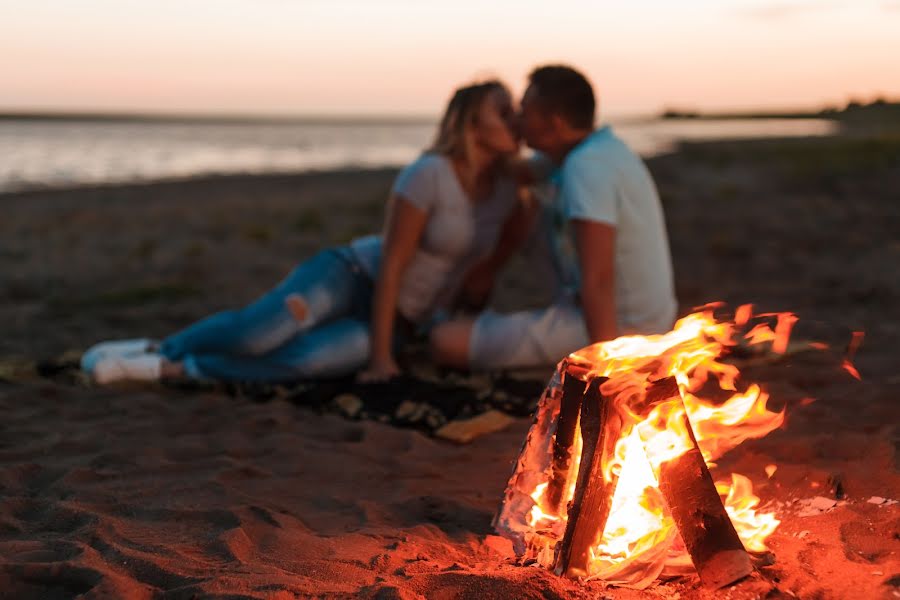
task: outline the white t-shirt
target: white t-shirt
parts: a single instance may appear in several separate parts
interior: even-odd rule
[[[418,247],[402,277],[398,297],[398,311],[414,323],[425,323],[438,309],[447,308],[455,298],[466,272],[476,262],[490,253],[495,246],[501,229],[515,207],[517,199],[515,182],[509,177],[499,177],[489,197],[472,202],[463,189],[449,159],[438,154],[425,154],[400,173],[394,182],[391,198],[400,197],[427,213],[427,221]],[[377,276],[382,252],[382,236],[369,236],[352,241],[350,247],[363,270],[375,280]],[[387,213],[389,219],[392,207],[389,203]]]
[[[550,244],[562,284],[568,289],[577,291],[580,287],[579,265],[570,221],[575,219],[606,223],[616,228],[614,267],[617,322],[620,334],[642,334],[663,333],[671,329],[677,310],[670,252],[661,204],[652,177],[642,160],[617,137],[608,125],[595,131],[571,151],[553,177],[556,188],[556,197],[550,208]]]

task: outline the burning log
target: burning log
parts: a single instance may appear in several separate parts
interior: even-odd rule
[[[582,399],[580,415],[580,430],[582,438],[582,450],[575,490],[568,512],[568,519],[564,536],[557,548],[555,573],[572,577],[587,575],[591,549],[602,536],[610,513],[618,476],[613,474],[608,481],[604,473],[614,453],[616,443],[622,430],[622,421],[611,399],[604,396],[600,391],[600,385],[608,379],[599,377],[591,380]]]
[[[717,589],[735,582],[751,574],[753,569],[750,559],[723,505],[697,443],[675,380],[671,377],[652,384],[639,408],[640,413],[666,421],[665,430],[680,432],[678,442],[688,447],[686,453],[676,449],[677,456],[660,454],[660,448],[650,448],[654,441],[641,430],[641,436],[649,457],[662,456],[662,460],[650,460],[658,476],[659,488],[703,584],[708,587]]]
[[[569,474],[577,424],[587,383],[579,377],[575,365],[568,365],[563,372],[562,391],[559,413],[553,447],[550,475],[545,495],[547,508],[555,514],[562,512],[563,495]]]

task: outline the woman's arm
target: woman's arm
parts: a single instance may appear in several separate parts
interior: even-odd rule
[[[395,196],[389,216],[382,251],[382,259],[375,287],[372,311],[372,344],[369,368],[359,374],[360,381],[375,381],[384,380],[399,374],[399,368],[394,359],[392,349],[394,323],[396,314],[398,294],[402,275],[417,249],[427,221],[427,213],[400,196]]]
[[[468,272],[461,288],[459,302],[460,306],[467,309],[480,310],[486,305],[497,274],[511,257],[522,245],[532,229],[537,211],[537,203],[528,189],[523,187],[519,189],[519,200],[502,228],[495,248],[489,255],[474,265]]]

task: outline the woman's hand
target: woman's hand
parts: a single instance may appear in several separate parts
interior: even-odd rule
[[[384,359],[372,359],[368,367],[357,375],[357,381],[361,383],[368,383],[385,382],[401,374],[400,369],[393,357],[390,356]]]

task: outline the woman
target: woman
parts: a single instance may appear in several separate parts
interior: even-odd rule
[[[359,377],[363,381],[386,380],[400,373],[393,353],[398,344],[417,331],[423,331],[444,310],[453,309],[468,269],[507,244],[522,216],[514,181],[507,175],[507,162],[517,153],[519,144],[511,96],[503,84],[495,80],[458,89],[447,107],[432,147],[398,175],[389,200],[384,235],[356,239],[347,246],[325,250],[297,267],[278,286],[247,307],[210,316],[158,343],[142,340],[100,343],[82,357],[82,366],[99,384],[122,380],[150,380],[185,377],[204,380],[276,382],[350,374],[364,368]]]

